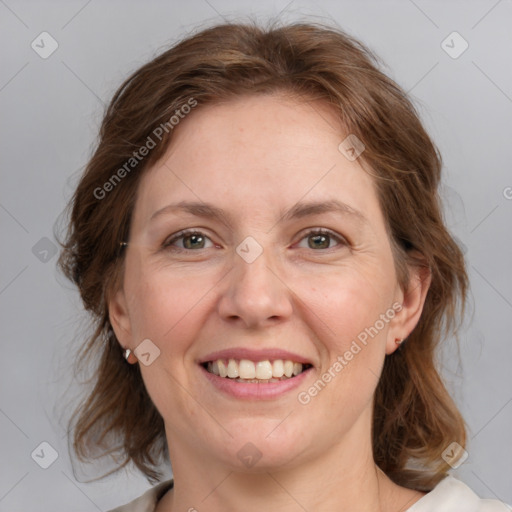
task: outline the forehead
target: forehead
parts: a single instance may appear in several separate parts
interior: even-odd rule
[[[358,160],[350,161],[337,148],[348,135],[329,106],[321,102],[306,102],[282,95],[243,96],[220,104],[199,106],[175,128],[170,146],[161,160],[145,173],[139,186],[137,209],[143,218],[148,219],[160,208],[171,202],[186,200],[211,203],[223,208],[254,215],[272,211],[281,211],[300,201],[318,201],[336,199],[347,203],[371,216],[379,215],[373,180],[362,168]]]

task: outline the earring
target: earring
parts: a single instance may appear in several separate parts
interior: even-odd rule
[[[396,345],[400,346],[404,340],[405,339],[400,339],[399,338],[395,339],[395,341]]]
[[[129,364],[133,364],[137,362],[137,359],[130,349],[125,349],[123,353],[123,357],[126,359]]]

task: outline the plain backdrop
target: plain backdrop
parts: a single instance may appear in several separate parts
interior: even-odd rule
[[[104,107],[123,78],[200,24],[208,25],[225,20],[266,19],[333,21],[366,44],[386,62],[384,70],[412,95],[427,128],[441,151],[445,162],[442,191],[447,224],[464,249],[472,286],[470,313],[460,337],[460,361],[454,346],[443,351],[443,373],[469,427],[468,460],[454,473],[480,495],[512,503],[512,271],[512,173],[512,75],[510,61],[512,46],[512,3],[508,1],[326,1],[264,1],[190,0],[186,2],[142,1],[26,1],[0,0],[0,131],[1,185],[0,191],[1,253],[0,298],[1,315],[0,430],[0,511],[104,511],[133,499],[150,486],[136,471],[124,471],[104,481],[88,484],[72,471],[62,410],[69,412],[76,387],[69,374],[69,363],[87,325],[76,291],[56,270],[54,227],[92,151]]]

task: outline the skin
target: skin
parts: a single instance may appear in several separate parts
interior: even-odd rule
[[[139,365],[149,394],[164,419],[176,485],[159,501],[157,512],[186,511],[279,510],[283,512],[314,510],[398,511],[407,509],[424,494],[395,485],[376,466],[372,458],[371,421],[373,397],[384,359],[398,347],[394,340],[408,337],[420,318],[430,279],[412,268],[408,290],[402,290],[396,278],[391,248],[372,179],[357,160],[349,161],[337,148],[346,135],[328,106],[276,95],[239,97],[221,105],[199,107],[179,123],[165,157],[141,178],[127,248],[123,284],[109,302],[110,319],[122,347],[134,350],[143,339],[149,338],[161,352],[150,366]],[[270,401],[250,401],[224,396],[204,377],[196,361],[212,351],[235,347],[283,348],[307,357],[315,365],[301,388]],[[350,346],[357,335],[376,322],[395,302],[403,307],[307,406],[298,402],[297,393],[308,389]],[[335,198],[362,212],[368,221],[365,225],[346,215],[325,213],[284,222],[279,213],[301,201],[323,201]],[[168,204],[183,200],[208,202],[226,210],[231,217],[232,225],[183,213],[170,213],[148,222],[153,213]],[[173,243],[181,252],[160,248],[169,237],[185,228],[198,228],[207,238],[202,242],[180,239]],[[249,235],[263,247],[263,253],[251,264],[240,257],[234,249]],[[263,454],[255,465],[248,469],[236,454],[249,441]],[[326,248],[305,232],[310,228],[325,228],[348,240],[345,244],[331,237]]]

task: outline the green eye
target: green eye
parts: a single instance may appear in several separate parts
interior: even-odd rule
[[[162,248],[178,252],[185,251],[192,251],[206,249],[210,248],[214,245],[210,238],[200,231],[196,230],[184,230],[174,235],[163,243]],[[305,233],[301,240],[309,239],[306,249],[319,250],[332,249],[331,242],[336,241],[341,246],[346,246],[350,244],[341,236],[329,230],[321,228],[315,228]],[[208,240],[212,245],[208,247],[204,246]],[[183,246],[174,245],[180,240]]]
[[[308,232],[301,240],[308,239],[313,241],[308,244],[308,248],[316,250],[317,249],[331,249],[330,244],[331,240],[335,240],[342,245],[347,245],[347,242],[343,238],[336,234],[328,230],[322,229],[315,229]]]
[[[170,239],[163,243],[163,247],[168,248],[172,247],[173,249],[182,250],[187,250],[204,249],[205,241],[210,239],[208,237],[199,231],[182,231],[174,236]],[[183,240],[183,247],[174,247],[174,243],[179,240]]]

